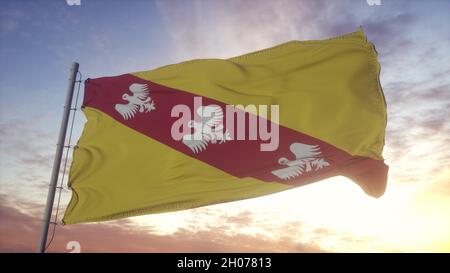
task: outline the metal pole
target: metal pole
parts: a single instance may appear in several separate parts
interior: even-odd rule
[[[56,150],[50,183],[48,191],[47,199],[42,226],[40,237],[39,247],[38,249],[39,253],[44,253],[45,251],[47,241],[47,237],[51,218],[54,200],[58,179],[59,173],[66,135],[67,128],[69,119],[72,100],[76,78],[78,72],[79,64],[75,62],[71,65],[69,82],[67,92],[59,135]]]

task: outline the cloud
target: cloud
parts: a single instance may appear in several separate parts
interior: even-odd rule
[[[157,2],[158,9],[165,23],[165,27],[172,40],[172,45],[178,60],[196,58],[218,57],[225,58],[253,51],[292,40],[324,39],[354,31],[360,26],[363,26],[369,37],[382,51],[382,58],[403,53],[415,43],[405,34],[413,28],[415,23],[419,18],[402,5],[402,12],[396,13],[375,12],[375,9],[354,1],[294,1],[285,0],[281,1],[263,1],[256,3],[249,1],[221,1],[217,2],[199,1],[192,1],[188,6],[176,1],[161,1]]]
[[[387,58],[392,55],[398,54],[400,52],[404,51],[406,47],[410,47],[414,43],[403,34],[409,29],[412,28],[413,23],[417,21],[418,17],[412,14],[404,12],[390,17],[379,19],[381,18],[374,17],[365,19],[362,23],[364,27],[370,35],[370,39],[374,41],[378,48],[383,48],[382,58]]]
[[[227,217],[226,220],[227,222],[237,224],[241,226],[246,226],[252,223],[251,211],[244,211],[238,214],[239,215],[231,216]]]
[[[331,32],[342,30],[343,26],[337,28],[335,22],[331,23],[325,18],[337,13],[346,14],[344,5],[337,5],[333,2],[321,1],[261,1],[256,4],[250,1],[192,1],[188,6],[176,1],[158,1],[157,7],[165,23],[164,25],[168,34],[172,40],[171,44],[177,61],[195,58],[221,57],[226,58],[268,47],[291,40],[323,37]],[[346,31],[355,31],[358,25],[349,23],[346,27]]]
[[[0,153],[2,154],[0,158],[0,193],[6,194],[23,198],[25,200],[30,200],[41,201],[45,199],[45,195],[49,181],[55,150],[55,145],[56,135],[44,127],[48,117],[39,116],[32,119],[15,118],[6,121],[0,120],[0,134],[2,137],[0,140]]]
[[[435,81],[438,85],[430,86],[424,86],[425,84],[429,85],[430,81],[429,80],[421,82],[402,81],[394,82],[387,84],[384,88],[389,96],[389,100],[395,107],[399,106],[403,107],[408,106],[413,106],[419,103],[428,102],[450,102],[450,83],[443,83],[439,80],[438,82],[439,76],[438,76]]]
[[[437,86],[431,87],[399,82],[397,83],[388,85],[386,89],[392,90],[388,99],[388,106],[389,110],[388,119],[388,126],[386,136],[386,142],[385,157],[389,160],[391,176],[395,182],[416,182],[420,181],[425,182],[440,172],[439,169],[445,168],[450,166],[450,152],[446,149],[442,148],[449,146],[450,122],[448,118],[450,114],[450,85],[445,83]]]
[[[66,248],[67,243],[71,241],[78,241],[81,245],[81,252],[319,252],[324,250],[312,243],[299,243],[290,235],[289,231],[281,238],[275,239],[260,235],[236,234],[229,234],[223,229],[209,228],[201,230],[190,227],[181,228],[173,233],[165,235],[152,234],[152,227],[140,227],[129,219],[105,223],[83,224],[68,226],[58,226],[54,240],[49,248],[49,252],[69,252]],[[0,218],[2,222],[0,229],[0,252],[35,252],[40,228],[40,219],[37,215],[41,215],[42,208],[37,208],[28,203],[7,201],[4,195],[0,197]],[[242,226],[250,216],[248,212],[227,218],[227,221]]]

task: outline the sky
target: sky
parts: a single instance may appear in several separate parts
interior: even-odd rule
[[[81,5],[68,5],[65,0],[4,0],[0,6],[0,252],[32,252],[36,250],[66,90],[70,64],[74,61],[79,62],[83,79],[117,75],[151,69],[164,65],[198,58],[227,58],[269,47],[292,40],[324,39],[354,31],[361,25],[378,50],[381,67],[381,81],[388,107],[388,119],[384,157],[390,168],[387,191],[379,200],[365,195],[357,185],[343,177],[336,177],[287,191],[258,198],[177,212],[128,218],[115,221],[58,227],[48,251],[53,252],[70,252],[70,241],[79,242],[82,252],[416,252],[450,252],[450,64],[450,1],[381,0],[381,5],[368,5],[366,0],[240,1],[219,1],[81,0]],[[77,140],[85,121],[82,113],[77,112],[72,144]],[[70,191],[64,185],[59,212],[59,219],[70,197]]]

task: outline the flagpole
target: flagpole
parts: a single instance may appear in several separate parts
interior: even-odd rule
[[[44,253],[46,248],[47,239],[50,222],[53,208],[53,206],[60,168],[62,156],[63,154],[66,135],[72,102],[73,93],[79,66],[78,62],[73,62],[71,66],[70,73],[69,81],[62,119],[60,129],[52,171],[50,183],[48,191],[47,199],[41,231],[38,252],[40,253]]]

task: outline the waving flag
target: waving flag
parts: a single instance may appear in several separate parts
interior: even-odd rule
[[[327,40],[313,41],[293,41],[263,50],[228,59],[193,60],[148,71],[86,80],[83,111],[88,120],[75,150],[69,180],[73,194],[63,220],[66,224],[108,220],[131,216],[180,210],[255,197],[286,190],[337,175],[343,175],[353,180],[369,195],[377,197],[383,194],[386,186],[388,168],[382,159],[386,122],[386,106],[379,80],[380,68],[375,50],[361,29],[356,32]],[[244,128],[238,124],[239,116],[244,122]]]

